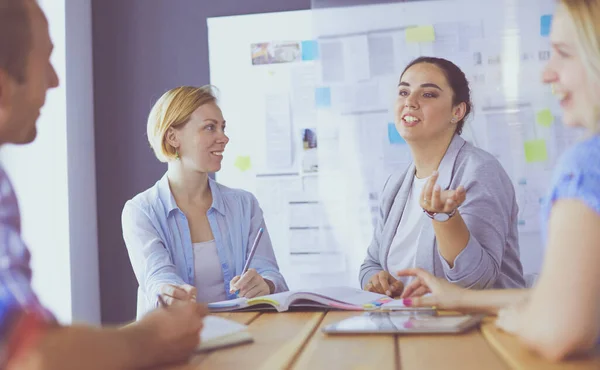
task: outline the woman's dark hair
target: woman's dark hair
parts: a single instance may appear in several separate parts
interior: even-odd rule
[[[466,111],[464,116],[457,124],[456,133],[460,135],[462,131],[465,122],[472,109],[472,104],[470,96],[470,88],[466,77],[463,71],[453,63],[446,59],[433,57],[419,57],[408,64],[402,73],[400,79],[409,68],[417,64],[424,63],[433,64],[442,70],[449,84],[453,91],[453,107],[464,102],[466,105]]]

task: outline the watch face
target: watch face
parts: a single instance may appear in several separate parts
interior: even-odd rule
[[[433,219],[439,222],[443,222],[446,221],[451,217],[446,213],[436,213],[433,218],[435,218]]]

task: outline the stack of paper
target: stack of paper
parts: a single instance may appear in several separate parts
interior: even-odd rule
[[[252,342],[253,340],[251,335],[247,330],[247,326],[228,319],[210,315],[204,319],[204,326],[201,332],[201,340],[197,350],[201,352],[227,346],[244,343]]]

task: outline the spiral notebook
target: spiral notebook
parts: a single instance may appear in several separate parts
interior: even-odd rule
[[[357,311],[382,310],[436,311],[431,308],[414,308],[404,306],[401,300],[395,300],[385,295],[364,291],[360,289],[348,287],[330,287],[311,290],[283,292],[249,299],[241,298],[225,301],[216,302],[207,304],[211,312],[222,312],[242,310],[246,311],[259,310],[275,310],[279,312],[287,311],[291,308],[315,308],[349,310]]]
[[[201,339],[196,351],[198,352],[202,352],[224,347],[253,342],[253,339],[251,335],[247,330],[247,326],[224,318],[212,315],[210,315],[204,318],[204,325],[200,335]]]

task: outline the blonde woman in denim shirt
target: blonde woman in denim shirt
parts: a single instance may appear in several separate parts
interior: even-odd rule
[[[600,0],[561,0],[554,17],[551,35],[553,54],[543,73],[544,82],[552,84],[563,110],[563,120],[566,125],[585,127],[589,135],[564,153],[555,169],[549,193],[542,208],[542,228],[546,246],[546,255],[540,276],[535,287],[529,291],[524,289],[479,291],[465,290],[435,277],[421,269],[400,270],[399,275],[419,277],[404,291],[405,303],[412,306],[434,305],[447,309],[498,313],[497,325],[519,337],[523,344],[551,360],[560,360],[572,354],[586,351],[596,346],[600,337],[600,240],[600,24]],[[426,296],[412,296],[417,289],[423,291],[432,293]]]
[[[250,192],[226,187],[210,178],[207,173],[220,170],[224,151],[229,140],[225,133],[225,121],[211,88],[183,86],[168,91],[156,102],[148,118],[147,133],[150,144],[158,159],[168,164],[167,173],[151,188],[139,194],[125,204],[122,216],[123,235],[138,283],[138,317],[157,305],[159,293],[169,305],[178,300],[196,300],[200,302],[211,302],[236,298],[235,291],[239,290],[239,296],[248,298],[286,291],[287,285],[279,270],[270,239],[258,201]],[[260,227],[265,230],[247,274],[241,275],[246,258]]]

